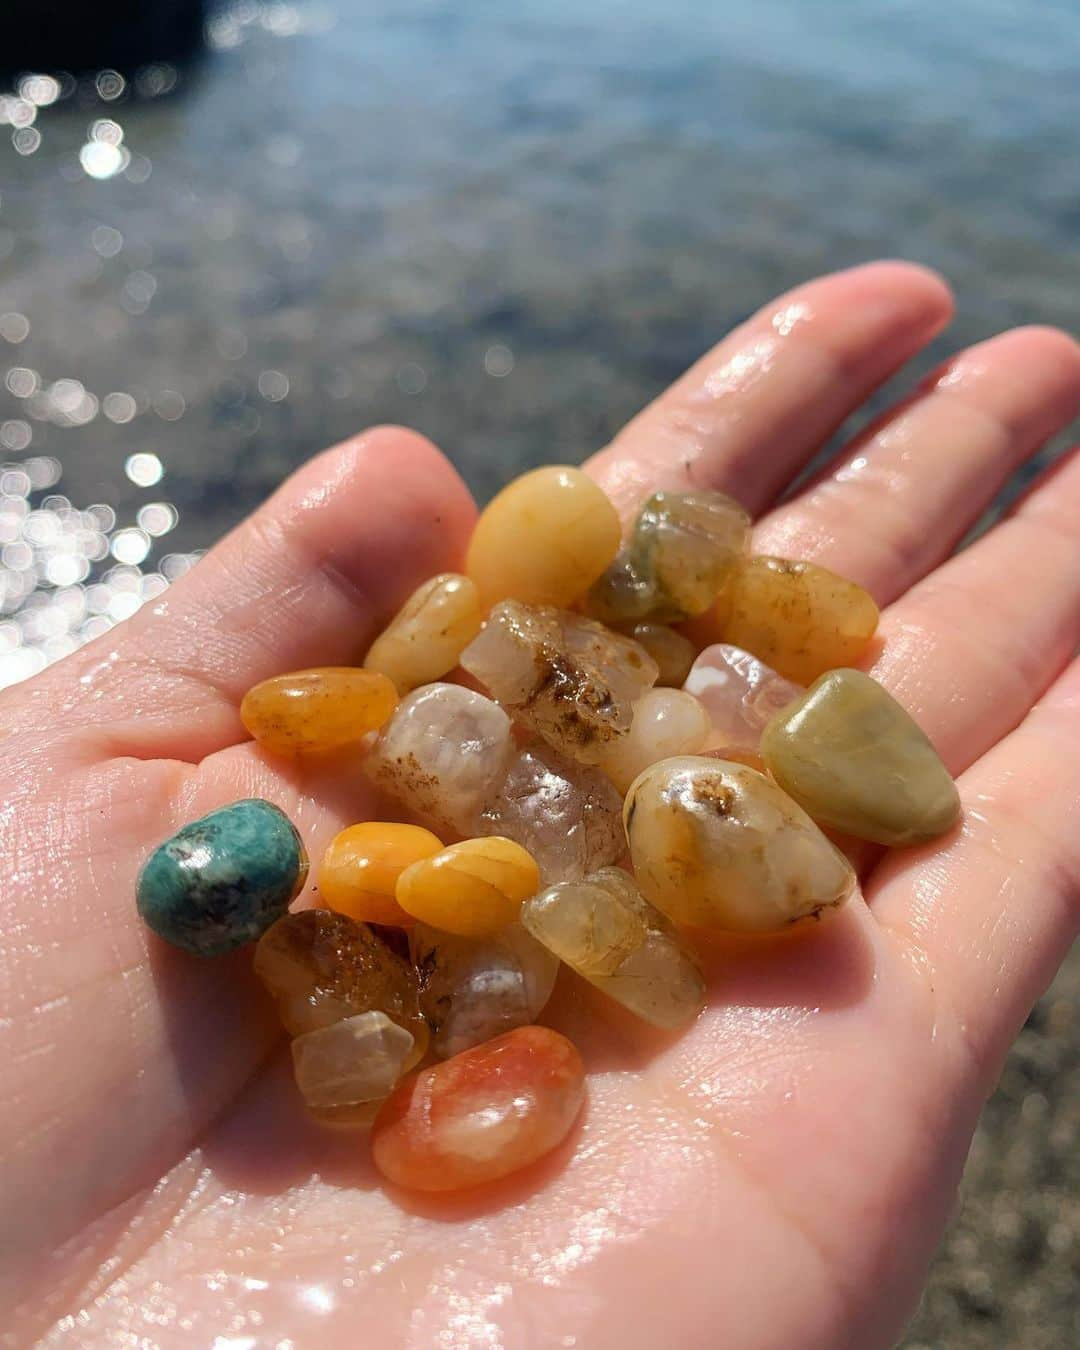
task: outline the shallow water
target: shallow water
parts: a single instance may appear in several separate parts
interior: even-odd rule
[[[750,9],[693,2],[595,4],[332,0],[329,5],[243,4],[218,12],[205,59],[189,70],[153,66],[128,84],[110,73],[58,90],[39,80],[13,89],[0,142],[0,450],[16,468],[0,484],[4,622],[0,622],[0,681],[18,678],[132,611],[312,451],[375,420],[404,420],[440,440],[481,495],[527,464],[585,454],[728,327],[773,293],[815,272],[888,253],[939,265],[958,286],[961,315],[949,342],[974,340],[1018,320],[1070,323],[1080,282],[1071,60],[1080,23],[1068,6],[1041,5],[1018,20],[1013,4],[760,0]]]

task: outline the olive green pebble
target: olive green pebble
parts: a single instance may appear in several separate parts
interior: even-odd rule
[[[302,888],[308,872],[308,860],[301,838],[289,818],[269,801],[246,798],[184,826],[155,850],[143,867],[137,883],[137,911],[151,930],[166,942],[202,957],[218,956],[256,939],[283,914]]]

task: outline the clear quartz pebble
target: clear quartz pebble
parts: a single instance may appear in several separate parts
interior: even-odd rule
[[[494,608],[483,631],[462,654],[461,665],[485,686],[499,703],[563,754],[584,763],[595,763],[602,759],[613,742],[629,731],[634,701],[657,680],[658,666],[638,642],[569,611],[505,601]]]
[[[636,880],[644,896],[676,922],[714,930],[740,932],[773,932],[806,918],[819,918],[848,899],[856,883],[851,865],[800,806],[767,777],[744,764],[702,757],[684,756],[661,761],[642,772],[626,796],[624,815]]]
[[[634,706],[633,721],[628,735],[616,742],[600,766],[623,795],[638,774],[656,761],[676,755],[694,754],[705,748],[710,732],[709,716],[700,702],[690,693],[678,689],[656,688],[645,692]]]
[[[536,860],[544,884],[579,878],[591,871],[619,860],[627,852],[622,820],[622,797],[607,777],[598,770],[569,760],[541,742],[518,752],[498,790],[488,802],[478,823],[478,833],[505,836],[524,846]]]
[[[660,911],[643,898],[631,875],[617,868],[605,868],[579,881],[555,885],[526,901],[521,918],[528,931],[581,976],[651,1025],[672,1030],[692,1020],[704,1005],[705,983],[698,961],[677,930]]]
[[[711,727],[701,749],[758,754],[762,731],[773,715],[802,696],[803,688],[784,678],[756,657],[731,644],[714,644],[701,651],[682,687],[698,699],[708,714]]]
[[[495,795],[515,751],[509,716],[495,702],[472,690],[446,683],[435,683],[419,688],[402,700],[364,761],[367,773],[380,786],[407,807],[432,821],[438,828],[462,835],[476,834],[476,821],[485,804]]]
[[[296,1037],[291,1046],[296,1082],[307,1104],[314,1108],[342,1107],[381,1100],[392,1091],[413,1049],[414,1037],[380,1011],[368,1011]]]
[[[449,1057],[512,1029],[534,1022],[550,997],[558,970],[559,960],[516,922],[490,938],[475,940],[448,934],[424,924],[417,924],[410,932],[410,949],[420,978],[420,1005],[433,1031],[432,1047],[441,1058]]]

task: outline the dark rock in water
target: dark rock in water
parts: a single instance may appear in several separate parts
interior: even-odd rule
[[[105,68],[126,71],[153,61],[178,61],[189,57],[203,47],[207,0],[75,0],[5,0],[0,7],[0,69],[6,72],[67,70],[73,72]]]

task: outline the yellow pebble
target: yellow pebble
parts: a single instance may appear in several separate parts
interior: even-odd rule
[[[878,625],[879,611],[871,596],[856,584],[816,564],[758,555],[741,563],[722,601],[730,605],[722,639],[751,653],[788,679],[807,686],[827,670],[853,665],[866,648]]]
[[[616,556],[620,542],[620,523],[614,507],[599,486],[578,468],[550,465],[519,477],[495,497],[479,517],[469,548],[465,570],[477,585],[484,610],[507,598],[529,603],[567,607],[596,581]]]
[[[283,756],[332,750],[357,741],[383,725],[389,718],[398,701],[394,684],[383,674],[354,667],[324,667],[274,677],[252,687],[241,702],[240,716],[248,732],[265,748]]]
[[[411,926],[416,920],[396,903],[395,894],[398,879],[405,869],[440,852],[444,845],[435,834],[416,825],[382,822],[365,822],[348,827],[332,840],[325,853],[318,878],[319,893],[327,907],[356,920],[392,926]]]
[[[399,876],[396,893],[397,903],[416,919],[448,933],[477,938],[493,935],[517,919],[522,903],[540,888],[539,868],[530,853],[506,837],[493,836],[466,840],[445,849],[436,856],[413,864]]]
[[[462,651],[480,631],[482,616],[476,584],[468,577],[451,572],[433,577],[416,590],[368,651],[364,664],[366,668],[383,673],[395,683],[399,693],[404,694],[422,685],[436,681],[455,667]]]

